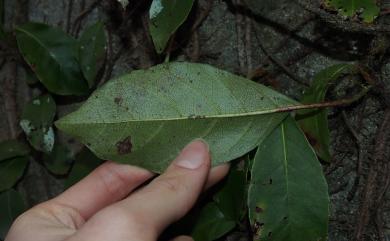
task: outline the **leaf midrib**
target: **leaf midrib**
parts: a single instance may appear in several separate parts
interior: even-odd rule
[[[64,121],[63,119],[64,124],[73,124],[77,125],[84,124],[118,124],[132,122],[153,122],[170,121],[191,120],[203,120],[208,119],[229,118],[233,118],[246,117],[260,115],[270,114],[277,113],[282,113],[281,108],[275,108],[273,109],[265,110],[249,112],[241,113],[222,114],[218,115],[209,115],[211,116],[203,115],[198,115],[202,117],[187,117],[189,116],[183,117],[164,118],[158,119],[144,119],[134,120],[134,119],[122,121],[118,121],[112,122],[114,121],[104,122],[83,122],[77,121],[76,123],[66,122],[66,118]],[[288,105],[283,107],[283,109],[291,107],[294,107],[294,105]],[[60,123],[63,121],[60,121],[56,123]]]
[[[34,39],[40,45],[49,53],[51,52],[49,48],[47,48],[43,42],[39,40],[36,36],[25,30],[19,27],[15,29],[17,30],[24,33]],[[53,57],[58,55],[56,55],[48,54],[49,58],[53,59],[57,66],[60,70],[61,72],[62,70],[60,63],[59,65],[59,60],[55,57]]]

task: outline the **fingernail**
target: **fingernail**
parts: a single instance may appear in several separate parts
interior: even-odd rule
[[[208,160],[208,156],[209,148],[207,144],[204,140],[198,139],[193,141],[185,147],[176,159],[175,161],[175,165],[183,168],[192,169],[196,169],[200,167],[204,162]]]

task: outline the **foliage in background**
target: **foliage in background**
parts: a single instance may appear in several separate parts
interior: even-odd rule
[[[10,189],[10,190],[0,193],[0,211],[1,215],[0,222],[0,239],[4,239],[13,221],[22,213],[26,210],[26,205],[24,200],[22,196],[18,192],[13,189]]]
[[[308,110],[304,110],[298,111],[296,119],[298,120],[301,127],[304,131],[310,142],[313,146],[319,157],[325,161],[330,162],[331,156],[329,149],[330,143],[330,136],[328,124],[328,109],[310,109]],[[311,86],[305,90],[303,97],[301,99],[301,103],[306,104],[324,102],[328,88],[333,82],[340,78],[341,75],[348,73],[354,68],[354,65],[348,64],[338,64],[324,69],[314,76]]]
[[[164,50],[170,38],[184,21],[185,21],[191,9],[193,4],[193,0],[177,1],[179,0],[153,0],[152,4],[149,11],[150,24],[149,25],[151,37],[152,37],[157,53],[162,53]]]
[[[338,10],[341,15],[348,17],[356,17],[354,16],[360,17],[363,21],[368,23],[372,23],[379,14],[380,10],[380,9],[377,5],[376,0],[325,0],[325,5],[329,8]]]

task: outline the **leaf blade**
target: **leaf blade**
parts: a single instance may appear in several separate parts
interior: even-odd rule
[[[0,213],[2,214],[2,218],[0,220],[0,239],[5,239],[5,237],[14,220],[22,213],[26,210],[26,205],[23,198],[20,194],[20,193],[12,189],[10,191],[4,192],[0,194]]]
[[[52,151],[55,142],[54,133],[52,126],[56,112],[56,105],[54,99],[49,95],[45,95],[33,99],[33,100],[24,107],[23,112],[21,116],[21,120],[19,124],[25,133],[30,144],[37,150],[49,153]]]
[[[296,119],[305,133],[316,152],[319,157],[325,161],[329,162],[331,158],[330,150],[330,133],[328,125],[328,113],[327,109],[312,109],[308,110],[298,110]],[[315,76],[312,84],[305,92],[300,103],[307,104],[323,102],[327,93],[329,85],[341,77],[341,75],[352,70],[355,65],[347,64],[337,64],[324,69]]]
[[[360,15],[364,22],[368,23],[372,23],[379,14],[380,13],[380,9],[377,5],[375,0],[326,0],[326,5],[333,8],[337,9],[343,15],[349,17],[353,17],[357,15]]]
[[[25,156],[29,154],[30,152],[30,148],[25,144],[16,140],[8,140],[0,142],[0,162],[8,159],[16,157]]]
[[[153,0],[149,13],[150,23],[149,27],[152,38],[155,48],[158,53],[162,53],[169,40],[171,36],[183,23],[189,14],[193,4],[193,0],[178,1],[164,0]]]
[[[95,92],[85,104],[77,111],[63,118],[56,123],[58,128],[74,136],[89,147],[99,158],[131,163],[158,172],[162,172],[186,144],[196,138],[203,138],[209,143],[213,157],[214,165],[234,159],[246,153],[255,147],[286,115],[285,113],[273,113],[278,107],[289,105],[296,102],[266,87],[240,77],[204,64],[182,63],[177,62],[159,65],[146,70],[135,71],[108,83],[105,87]]]
[[[327,186],[322,170],[313,150],[293,119],[289,117],[274,130],[260,146],[256,154],[252,170],[252,178],[248,195],[249,216],[255,235],[254,240],[291,241],[299,240],[304,241],[325,240],[327,235],[327,229],[329,200]]]
[[[0,163],[0,192],[8,189],[12,188],[21,177],[23,174],[26,166],[27,166],[29,158],[27,157],[18,157],[4,161]]]
[[[83,74],[87,81],[90,88],[93,87],[97,74],[98,62],[102,60],[104,56],[106,44],[106,38],[104,30],[104,26],[102,22],[98,22],[93,25],[88,27],[84,32],[80,38],[79,43],[79,56],[81,68]]]
[[[31,22],[16,28],[16,36],[18,47],[24,58],[36,74],[38,78],[47,89],[53,93],[61,95],[81,95],[86,94],[88,90],[88,86],[82,75],[78,62],[77,41],[72,38],[59,29],[44,24]]]

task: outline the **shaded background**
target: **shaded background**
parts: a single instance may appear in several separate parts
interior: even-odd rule
[[[333,19],[334,14],[322,11],[316,1],[311,1],[305,8],[294,1],[280,0],[198,0],[188,20],[179,30],[171,47],[173,59],[207,63],[222,69],[251,78],[298,100],[304,89],[311,81],[314,74],[333,64],[353,61],[363,63],[371,67],[377,82],[376,87],[358,102],[350,106],[332,109],[329,116],[331,133],[332,159],[331,164],[324,164],[324,171],[328,180],[331,199],[331,209],[329,241],[358,240],[390,240],[390,194],[388,190],[390,183],[390,169],[388,161],[390,122],[389,102],[390,78],[390,62],[388,50],[390,30],[381,32],[351,20]],[[106,23],[108,38],[108,62],[100,83],[134,69],[146,68],[164,61],[155,52],[148,30],[147,15],[150,1],[131,0],[126,10],[115,0],[5,0],[4,24],[6,29],[28,21],[42,22],[59,27],[76,37],[86,26],[101,20]],[[26,83],[27,78],[16,49],[8,46],[0,46],[1,69],[0,74],[0,141],[16,137],[23,134],[17,123],[23,106],[41,91],[39,87],[31,88]],[[18,190],[25,195],[30,206],[54,196],[63,190],[64,179],[49,174],[38,160],[31,160],[25,177],[18,185]],[[352,79],[342,82],[330,91],[329,98],[334,99],[347,95],[357,89]],[[75,109],[82,100],[71,98],[57,100],[60,116]],[[238,230],[223,240],[247,240],[247,234]],[[390,16],[383,14],[377,21],[378,25],[388,27]],[[71,142],[75,152],[81,148],[78,144]],[[390,5],[383,0],[381,8],[385,10]],[[61,135],[61,142],[72,141]]]

